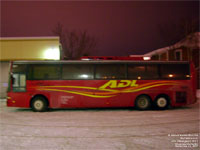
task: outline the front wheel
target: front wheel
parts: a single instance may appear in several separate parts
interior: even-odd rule
[[[136,108],[139,110],[146,110],[150,109],[151,105],[151,101],[149,97],[145,95],[141,95],[143,96],[139,96],[136,100],[135,103]]]
[[[38,96],[34,98],[31,102],[31,107],[33,111],[38,112],[42,112],[46,111],[48,106],[47,107],[47,103],[46,99],[40,96]]]

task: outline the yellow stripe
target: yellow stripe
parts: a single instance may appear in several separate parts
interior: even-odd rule
[[[56,88],[54,87],[63,88],[74,88],[87,89],[95,90],[104,91],[108,91],[115,92],[119,90],[108,89],[104,89],[91,87],[79,86],[41,86],[39,87],[43,87],[52,88],[50,87]]]
[[[179,84],[177,82],[173,81],[156,81],[158,82],[154,82],[142,84],[136,87],[130,87],[125,90],[132,89],[136,89],[146,86],[150,85],[148,86],[162,83],[171,84],[171,83],[176,84],[174,83]]]
[[[70,91],[66,90],[52,89],[46,89],[40,88],[42,89],[38,89],[41,90],[54,91],[62,92],[76,94],[90,97],[99,98],[107,98],[115,96],[116,95],[104,96],[94,95],[82,93],[80,92]]]
[[[103,89],[93,87],[75,86],[41,86],[40,85],[39,90],[54,91],[69,93],[81,95],[96,98],[108,98],[113,97],[120,93],[127,93],[136,92],[151,88],[160,86],[169,85],[176,85],[180,83],[173,81],[158,81],[156,82],[146,83],[138,86],[136,87],[131,87],[121,90]],[[55,89],[51,89],[54,88],[69,88],[86,89],[102,91],[109,91],[107,92],[80,92],[67,90]],[[95,95],[92,94],[94,93]]]
[[[169,83],[170,84],[158,84],[145,87],[139,88],[140,89],[130,90],[129,90],[122,91],[126,93],[135,92],[147,89],[160,86],[169,85],[175,85],[177,84],[173,84]]]

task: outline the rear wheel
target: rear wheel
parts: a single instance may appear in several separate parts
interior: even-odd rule
[[[149,97],[145,95],[143,95],[139,96],[137,99],[136,97],[135,105],[138,110],[148,110],[151,106],[151,101]]]
[[[46,111],[48,106],[47,107],[47,102],[45,98],[40,96],[38,96],[34,98],[31,102],[31,107],[33,111],[38,112],[42,112]]]
[[[154,103],[157,109],[163,110],[168,108],[169,104],[169,102],[167,98],[163,96],[161,96],[157,98],[156,99]]]

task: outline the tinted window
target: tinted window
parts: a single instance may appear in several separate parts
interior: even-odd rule
[[[145,74],[147,79],[158,79],[159,77],[158,69],[158,65],[147,65],[146,68],[146,74]]]
[[[145,73],[145,65],[136,65],[132,64],[134,65],[128,65],[128,78],[135,79],[139,79],[143,78],[143,77]]]
[[[125,78],[126,72],[125,65],[121,65],[117,64],[114,65],[110,64],[98,64],[100,65],[96,65],[96,71],[95,78],[98,79],[116,79]]]
[[[52,79],[59,79],[60,77],[60,66],[58,65],[33,65],[32,71],[33,73],[33,79],[45,79],[43,80],[47,79],[45,80]]]
[[[161,76],[161,78],[166,79],[183,79],[188,78],[190,74],[189,69],[189,65],[187,64],[162,64],[160,68]]]
[[[19,72],[23,73],[26,72],[26,66],[28,65],[20,64],[13,64],[12,68],[12,72],[17,73],[21,73]]]
[[[157,79],[158,77],[158,69],[157,65],[143,65],[135,64],[132,64],[128,65],[128,78],[131,79]]]
[[[83,65],[79,64],[75,64],[77,65],[63,65],[62,70],[62,78],[65,79],[93,79],[93,65],[89,65],[81,64]]]

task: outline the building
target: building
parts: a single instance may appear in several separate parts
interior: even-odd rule
[[[174,61],[172,60],[181,61],[193,61],[194,64],[197,72],[197,85],[199,89],[200,87],[200,74],[199,76],[200,68],[200,64],[199,66],[200,60],[200,32],[196,32],[187,36],[187,37],[175,44],[170,46],[155,50],[144,55],[145,56],[151,57],[151,60],[159,60]]]
[[[5,97],[6,97],[6,92],[8,84],[8,82],[9,62],[15,60],[59,60],[60,58],[60,48],[59,37],[16,37],[12,38],[10,37],[8,38],[0,38],[0,98]]]

